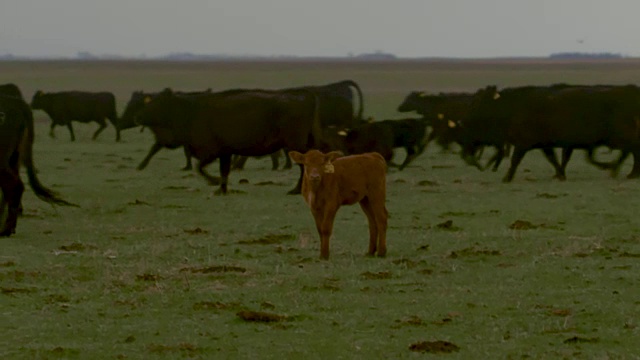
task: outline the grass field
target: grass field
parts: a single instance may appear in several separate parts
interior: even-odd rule
[[[463,164],[458,155],[432,147],[401,173],[392,168],[388,174],[389,248],[387,258],[365,258],[368,239],[366,219],[358,207],[345,207],[338,213],[329,261],[319,261],[319,242],[311,214],[300,196],[284,195],[296,182],[297,171],[270,171],[270,159],[250,159],[244,172],[231,172],[230,187],[247,193],[218,197],[196,172],[183,172],[184,159],[181,151],[162,150],[144,171],[134,170],[152,143],[151,132],[123,131],[123,143],[115,143],[114,128],[108,127],[96,142],[89,140],[97,124],[75,124],[77,141],[71,144],[67,130],[58,126],[55,140],[48,136],[49,119],[37,110],[35,160],[42,181],[82,208],[52,207],[38,200],[28,188],[24,197],[25,215],[19,221],[15,237],[0,239],[0,359],[176,359],[408,359],[440,354],[452,359],[640,359],[640,225],[637,214],[640,181],[613,178],[586,163],[578,152],[567,168],[568,182],[552,181],[552,168],[537,151],[526,155],[512,184],[500,183],[506,164],[497,172],[480,172]],[[115,93],[121,113],[133,90],[156,91],[168,86],[182,90],[252,87],[274,88],[327,83],[348,78],[360,83],[365,97],[365,113],[378,119],[405,117],[394,110],[409,91],[471,91],[486,85],[510,86],[564,82],[584,84],[640,84],[640,60],[605,63],[589,62],[477,61],[441,62],[402,61],[381,63],[321,62],[158,63],[150,62],[0,62],[0,83],[15,82],[29,100],[35,91],[104,90]],[[629,160],[621,172],[625,175],[631,168]],[[396,162],[405,155],[400,149]]]

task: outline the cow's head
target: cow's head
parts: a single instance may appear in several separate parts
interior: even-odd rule
[[[136,125],[165,127],[171,125],[172,115],[179,110],[175,102],[179,102],[171,89],[167,88],[156,95],[143,95],[140,99],[136,100],[141,103],[140,107],[133,115],[133,120]]]
[[[141,91],[134,91],[129,101],[126,106],[124,111],[122,115],[118,120],[118,128],[122,130],[130,128],[137,126],[134,120],[137,113],[145,106],[144,101],[145,97],[149,95],[144,93]]]
[[[41,109],[42,105],[42,98],[44,94],[42,91],[39,90],[33,95],[32,100],[30,105],[32,109]]]
[[[424,92],[420,91],[413,91],[406,97],[402,103],[398,106],[397,111],[400,112],[406,112],[417,111],[421,109],[422,98],[426,97],[428,95]]]
[[[310,150],[306,153],[302,154],[296,151],[290,151],[289,154],[290,158],[295,162],[304,166],[304,180],[310,184],[312,188],[316,188],[321,183],[322,179],[325,174],[332,174],[335,170],[332,161],[344,155],[339,151],[332,151],[328,153],[323,153],[317,150]]]

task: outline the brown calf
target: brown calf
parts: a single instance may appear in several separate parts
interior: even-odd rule
[[[359,155],[345,156],[340,152],[334,151],[325,154],[317,150],[311,150],[304,154],[294,151],[288,153],[293,161],[304,166],[304,172],[302,186],[302,194],[314,217],[321,240],[321,258],[328,259],[329,255],[329,241],[332,233],[335,216],[341,205],[352,205],[358,202],[366,215],[368,220],[370,237],[368,255],[386,256],[386,234],[388,213],[385,206],[386,190],[386,163],[383,157],[377,153],[367,153]]]

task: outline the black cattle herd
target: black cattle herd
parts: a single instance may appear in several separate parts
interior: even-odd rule
[[[227,193],[229,173],[233,167],[241,167],[248,157],[270,155],[276,168],[281,150],[304,152],[312,148],[324,151],[339,150],[347,154],[379,152],[392,167],[393,148],[404,148],[408,154],[399,169],[403,169],[422,152],[431,140],[446,148],[452,143],[458,143],[463,161],[480,169],[493,166],[494,172],[511,151],[511,164],[502,181],[511,182],[522,159],[530,149],[540,149],[554,168],[556,178],[566,180],[565,169],[574,149],[585,149],[590,163],[615,175],[626,158],[632,153],[634,161],[629,178],[640,177],[640,88],[633,85],[573,85],[527,86],[499,89],[490,85],[473,93],[437,93],[411,92],[398,107],[398,112],[415,112],[421,117],[378,121],[363,119],[363,96],[359,85],[350,79],[326,85],[289,88],[276,90],[254,89],[233,89],[222,91],[179,92],[168,89],[153,93],[134,91],[121,117],[117,117],[115,96],[111,93],[72,91],[49,93],[37,91],[28,105],[16,84],[0,85],[0,236],[9,236],[15,232],[24,186],[18,174],[21,162],[26,167],[30,186],[38,197],[53,204],[72,205],[41,184],[37,178],[32,157],[34,134],[33,110],[43,110],[51,119],[50,135],[54,136],[54,126],[67,126],[72,142],[75,138],[72,122],[97,122],[99,127],[92,136],[94,140],[106,128],[108,120],[116,128],[116,141],[121,140],[121,130],[142,126],[152,130],[155,141],[138,169],[143,169],[161,148],[183,148],[187,162],[185,169],[191,169],[191,157],[198,159],[197,170],[211,184],[220,186],[218,193]],[[601,146],[620,150],[619,159],[609,162],[597,161],[594,151]],[[479,163],[479,155],[485,147],[494,147],[495,153],[484,166]],[[215,177],[205,172],[205,167],[219,159],[220,177]],[[289,193],[300,193],[302,170],[298,182]],[[555,153],[556,147],[562,149],[560,162]]]

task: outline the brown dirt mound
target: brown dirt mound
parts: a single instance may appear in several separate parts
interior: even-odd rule
[[[446,341],[442,341],[438,340],[433,342],[425,341],[411,344],[409,348],[411,351],[427,353],[450,353],[454,352],[459,351],[460,348],[456,345],[452,343]]]

